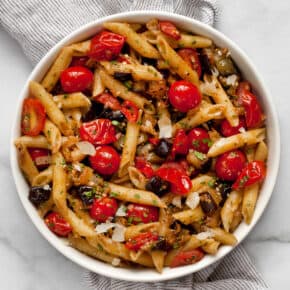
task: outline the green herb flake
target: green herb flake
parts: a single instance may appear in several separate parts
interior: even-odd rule
[[[195,151],[193,152],[194,154],[198,159],[202,161],[206,159],[206,155],[198,151]]]
[[[118,197],[119,194],[115,192],[111,192],[110,195],[110,197]]]
[[[64,94],[63,97],[63,99],[66,99],[70,96],[68,94]]]
[[[103,251],[104,250],[101,244],[99,244],[98,242],[97,247],[99,251]]]
[[[215,186],[216,180],[215,179],[211,179],[213,180],[208,181],[208,186],[212,188],[216,187]]]
[[[120,122],[119,122],[115,120],[113,120],[112,123],[114,126],[119,126]]]
[[[113,65],[115,65],[119,62],[115,60],[113,60],[109,62]]]
[[[194,147],[198,147],[200,143],[199,144],[199,140],[194,140],[193,142],[192,140],[192,144]]]
[[[207,144],[210,148],[212,146],[213,142],[212,140],[208,138],[204,138],[203,140],[202,138],[202,143]]]
[[[134,217],[130,216],[127,221],[128,221],[129,224],[132,224],[133,218]]]
[[[249,176],[246,175],[243,177],[242,178],[239,182],[239,186],[242,187],[244,186],[249,179]]]
[[[123,82],[124,85],[128,90],[132,89],[132,82],[128,80],[128,81]]]
[[[136,199],[140,199],[141,198],[140,194],[134,194],[134,196]]]
[[[180,247],[179,243],[177,242],[176,241],[173,245],[173,249],[176,249]]]
[[[156,207],[158,204],[157,200],[153,199],[152,202]]]

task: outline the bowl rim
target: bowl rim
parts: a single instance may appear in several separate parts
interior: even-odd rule
[[[47,52],[33,69],[28,78],[17,100],[17,106],[11,131],[10,142],[10,164],[14,181],[16,186],[18,195],[26,212],[35,226],[41,234],[50,244],[67,258],[86,269],[110,278],[136,282],[153,282],[169,280],[181,277],[201,270],[209,266],[218,261],[230,252],[245,239],[260,219],[268,204],[273,192],[278,173],[280,158],[280,134],[278,116],[270,93],[265,84],[263,79],[250,59],[236,43],[219,31],[208,25],[188,17],[170,12],[156,11],[149,10],[145,11],[140,10],[113,14],[88,23],[75,30],[58,42]],[[23,189],[18,176],[20,171],[17,160],[16,152],[14,144],[14,139],[17,133],[19,126],[19,118],[22,101],[26,96],[29,81],[37,77],[45,63],[50,59],[49,63],[51,64],[54,56],[58,53],[60,49],[72,39],[84,32],[99,26],[104,22],[109,21],[126,21],[126,17],[137,17],[139,16],[152,17],[177,20],[175,21],[181,21],[189,22],[193,29],[197,29],[206,30],[216,38],[226,43],[233,48],[250,69],[258,80],[258,82],[264,93],[264,101],[268,102],[268,107],[272,116],[272,123],[274,134],[271,138],[275,151],[273,154],[273,164],[271,164],[271,175],[266,177],[268,181],[267,188],[263,188],[267,195],[264,205],[261,211],[244,232],[236,245],[232,247],[224,246],[218,250],[218,254],[207,263],[203,264],[196,264],[183,267],[171,269],[171,271],[157,275],[150,272],[145,272],[150,274],[138,275],[133,269],[131,275],[121,274],[122,271],[107,271],[105,267],[94,268],[89,260],[84,258],[85,254],[76,255],[65,251],[62,245],[56,241],[60,238],[55,236],[48,230],[45,230],[40,224],[40,217],[37,219],[29,207],[27,201],[27,197],[21,193]],[[122,268],[113,268],[117,270]]]

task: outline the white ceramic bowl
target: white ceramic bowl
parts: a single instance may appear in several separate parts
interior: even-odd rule
[[[20,121],[22,101],[28,94],[28,81],[33,80],[40,81],[63,46],[91,37],[102,29],[102,23],[108,21],[139,22],[146,22],[151,19],[155,18],[173,21],[178,26],[195,33],[209,37],[220,47],[227,47],[231,52],[232,57],[246,79],[250,81],[262,104],[267,118],[267,134],[272,137],[268,139],[269,151],[268,168],[267,175],[261,190],[252,222],[249,226],[243,222],[234,233],[240,243],[249,233],[258,221],[266,207],[272,193],[278,170],[280,154],[280,140],[278,120],[271,96],[264,83],[261,77],[252,63],[242,50],[233,42],[221,33],[206,25],[190,18],[170,13],[147,11],[123,13],[99,19],[80,28],[66,37],[51,49],[42,59],[34,69],[31,74],[21,93],[15,113],[15,121],[12,129],[11,144],[11,166],[15,182],[20,199],[27,213],[36,227],[45,238],[61,253],[65,256],[81,266],[99,274],[113,278],[139,282],[151,282],[172,279],[201,270],[222,258],[231,251],[234,247],[225,246],[221,247],[215,256],[207,256],[202,260],[196,264],[172,269],[166,268],[161,275],[152,269],[130,269],[116,268],[110,265],[89,257],[74,249],[68,246],[66,241],[59,238],[50,232],[27,197],[29,188],[18,166],[16,150],[12,141],[20,135]]]

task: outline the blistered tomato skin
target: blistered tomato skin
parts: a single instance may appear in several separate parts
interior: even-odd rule
[[[159,217],[159,211],[157,207],[149,206],[150,205],[133,204],[129,204],[127,208],[127,218],[129,222],[129,223],[133,224],[146,223],[154,222],[158,221]]]
[[[156,233],[150,232],[144,232],[146,233],[142,233],[128,240],[125,245],[129,250],[137,251],[147,246],[151,246],[158,241],[158,236]]]
[[[68,235],[72,230],[72,228],[68,222],[59,214],[55,212],[52,212],[45,217],[45,222],[49,229],[54,233],[59,236],[63,237],[67,237]]]
[[[178,130],[173,140],[172,153],[172,157],[174,158],[176,154],[182,155],[186,155],[188,153],[189,149],[190,146],[188,137],[186,134],[185,130],[181,129],[179,130]]]
[[[229,137],[233,135],[238,134],[243,132],[243,130],[246,130],[246,123],[244,118],[241,118],[240,117],[238,126],[233,127],[228,121],[227,119],[224,119],[221,124],[221,132],[224,137]]]
[[[206,154],[208,151],[211,144],[211,142],[210,137],[208,133],[205,129],[198,127],[196,127],[191,130],[188,135],[189,143],[190,147],[195,150]]]
[[[191,68],[196,71],[200,79],[202,72],[201,64],[199,58],[199,57],[196,51],[197,50],[195,50],[191,48],[186,48],[178,50],[178,54],[182,57],[184,61],[186,61]]]
[[[181,37],[181,35],[179,31],[173,23],[168,21],[159,21],[159,25],[160,29],[163,33],[176,40],[180,39]]]
[[[119,169],[120,161],[120,156],[114,148],[110,146],[100,146],[96,148],[96,152],[94,156],[90,156],[89,159],[92,168],[98,173],[104,175],[111,175],[115,173]]]
[[[199,105],[201,101],[201,95],[197,87],[193,84],[189,82],[184,80],[180,80],[173,83],[170,88],[168,92],[168,94],[169,100],[172,106],[181,112],[185,113],[192,109],[193,109]]]
[[[28,151],[34,163],[39,170],[42,170],[48,167],[50,163],[51,159],[50,151],[46,149],[40,148],[28,148]]]
[[[116,210],[117,212],[118,205],[115,199],[107,197],[101,197],[103,198],[95,199],[90,210],[90,216],[95,220],[99,222],[104,222],[109,218],[115,216]]]
[[[221,180],[228,181],[236,181],[236,180],[243,169],[246,165],[246,157],[244,153],[242,151],[238,150],[232,150],[234,151],[227,152],[221,155],[217,158],[215,166],[215,170],[217,175]]]
[[[61,73],[60,79],[63,90],[67,93],[71,93],[76,92],[83,91],[89,87],[91,86],[93,79],[93,74],[90,70],[85,67],[81,66],[74,66],[66,69]]]
[[[192,264],[193,264],[201,260],[204,256],[204,252],[198,248],[192,250],[179,252],[173,259],[170,265],[171,268]]]

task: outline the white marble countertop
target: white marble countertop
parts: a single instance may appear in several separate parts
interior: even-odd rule
[[[290,265],[290,212],[288,207],[290,203],[290,195],[288,191],[290,187],[289,169],[290,159],[290,153],[287,149],[287,144],[290,140],[290,132],[289,128],[290,118],[289,74],[290,60],[289,54],[290,50],[290,5],[290,1],[234,0],[221,0],[221,4],[224,8],[218,28],[245,50],[256,65],[271,90],[280,120],[282,140],[282,156],[279,176],[272,199],[261,220],[244,243],[247,250],[258,269],[272,289],[289,289],[290,281],[289,269]],[[82,277],[83,269],[63,257],[44,240],[30,221],[19,201],[10,171],[9,160],[9,139],[11,124],[14,113],[14,106],[20,91],[32,68],[16,42],[0,27],[0,84],[2,105],[0,109],[1,114],[0,131],[0,184],[2,188],[0,198],[0,271],[1,289],[19,290],[50,289],[68,289],[73,290],[86,288],[82,283]]]

